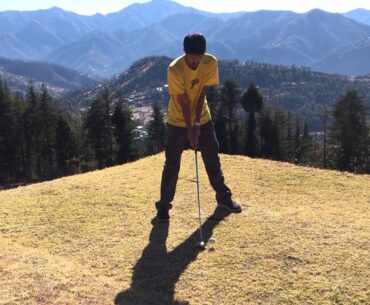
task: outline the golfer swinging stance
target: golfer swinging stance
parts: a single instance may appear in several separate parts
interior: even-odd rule
[[[165,151],[165,161],[161,183],[160,200],[156,202],[157,220],[165,222],[169,221],[169,211],[172,207],[171,203],[174,198],[182,153],[189,143],[192,148],[201,152],[210,183],[215,191],[218,206],[232,212],[241,212],[241,206],[232,200],[232,195],[230,190],[225,184],[218,153],[219,148],[206,99],[206,87],[219,84],[218,69],[218,63],[215,57],[206,53],[206,41],[203,35],[199,33],[186,35],[183,44],[185,54],[175,59],[168,67],[168,86],[170,97],[167,116],[168,127]]]

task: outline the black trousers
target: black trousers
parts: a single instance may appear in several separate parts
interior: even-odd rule
[[[189,145],[187,133],[187,129],[182,127],[178,127],[168,124],[167,138],[165,150],[165,158],[166,158],[163,170],[161,184],[161,196],[160,201],[156,203],[157,208],[169,207],[174,198],[180,167],[181,157],[182,153]],[[225,183],[218,154],[219,152],[219,145],[214,130],[212,120],[200,127],[201,133],[199,137],[199,150],[201,154],[210,183],[216,193],[216,198],[217,202],[222,202],[231,200],[232,193]]]

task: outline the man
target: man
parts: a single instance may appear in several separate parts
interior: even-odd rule
[[[185,54],[175,59],[168,67],[168,87],[170,99],[167,116],[168,128],[165,152],[165,163],[162,175],[160,200],[156,202],[157,220],[165,222],[169,221],[169,211],[172,207],[171,203],[174,198],[182,153],[189,143],[192,148],[201,152],[210,183],[215,191],[218,206],[232,212],[241,212],[241,206],[232,200],[232,193],[225,183],[218,154],[219,148],[206,99],[206,87],[219,84],[217,59],[213,56],[205,53],[206,49],[206,39],[199,33],[187,35],[184,39],[184,50]]]

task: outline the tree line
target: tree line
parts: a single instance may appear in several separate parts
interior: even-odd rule
[[[220,151],[229,154],[240,154],[252,157],[264,158],[317,167],[335,169],[359,173],[370,173],[370,138],[369,113],[366,104],[357,91],[353,90],[348,91],[336,101],[332,107],[325,107],[325,129],[321,132],[309,133],[308,123],[300,118],[297,114],[285,110],[278,106],[266,106],[263,97],[255,84],[251,83],[246,89],[240,88],[234,80],[228,78],[221,87],[211,87],[207,96],[220,146]]]
[[[46,180],[129,162],[145,156],[158,153],[164,149],[166,130],[165,117],[160,104],[154,104],[151,119],[146,126],[141,126],[134,120],[132,111],[120,93],[111,94],[106,90],[92,102],[85,114],[81,115],[68,111],[53,100],[45,85],[40,92],[36,92],[31,82],[26,96],[9,92],[6,82],[0,81],[0,184],[6,184]],[[370,139],[368,110],[361,96],[353,90],[340,97],[331,109],[326,112],[324,132],[311,134],[307,123],[296,114],[284,110],[278,107],[266,106],[258,87],[253,83],[243,90],[234,80],[228,79],[221,86],[209,88],[207,97],[221,153],[234,154],[284,161],[318,167],[330,168],[359,173],[370,173]]]
[[[164,148],[165,128],[164,116],[158,104],[153,106],[153,119],[141,132],[137,123],[133,118],[131,109],[120,96],[113,104],[107,91],[93,101],[86,114],[81,115],[68,111],[53,100],[46,86],[42,86],[41,92],[37,92],[31,82],[25,96],[18,94],[11,94],[5,82],[0,80],[0,185],[9,185],[22,182],[26,183],[53,179],[59,177],[129,162],[150,154],[158,153]]]

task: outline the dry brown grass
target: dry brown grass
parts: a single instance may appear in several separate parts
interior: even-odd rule
[[[202,211],[206,239],[213,237],[217,241],[201,253],[194,246],[198,240],[196,191],[193,154],[189,151],[184,153],[182,166],[170,224],[152,225],[151,220],[155,213],[153,202],[158,198],[161,173],[164,158],[162,154],[121,166],[0,192],[0,304],[113,304],[142,305],[189,304],[193,305],[224,304],[292,304],[296,305],[315,304],[370,304],[370,177],[307,168],[281,163],[236,156],[221,156],[225,177],[237,200],[243,204],[243,213],[230,215],[221,221],[211,217],[215,207],[214,191],[210,188],[203,166],[200,169]]]

